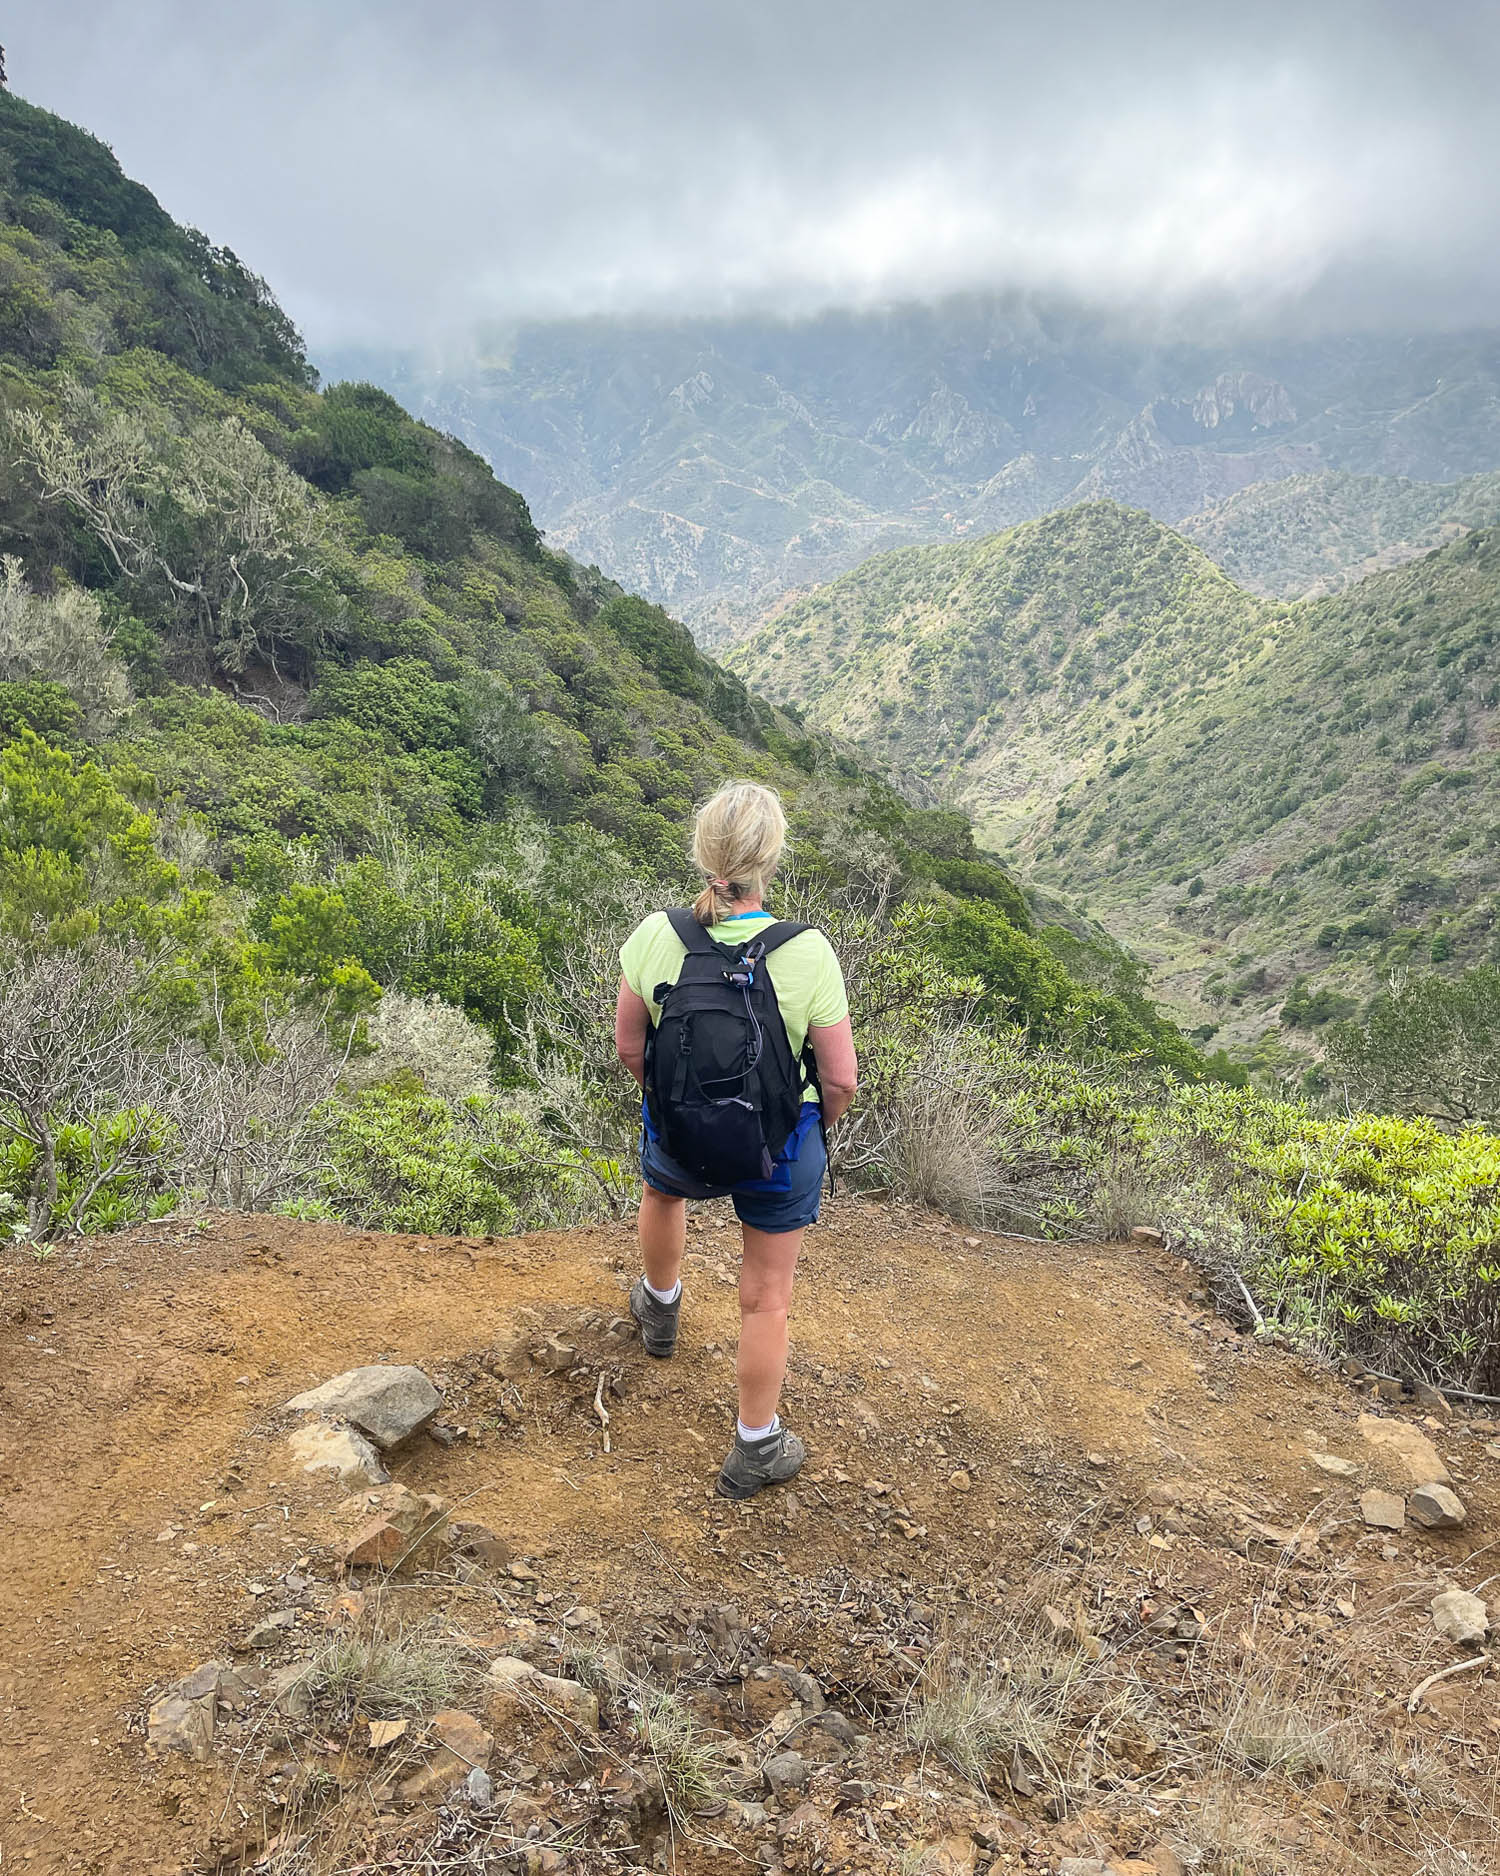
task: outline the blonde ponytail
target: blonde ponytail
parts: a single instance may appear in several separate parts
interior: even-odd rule
[[[697,867],[708,876],[708,883],[693,903],[693,914],[700,924],[710,927],[731,915],[739,902],[762,897],[773,877],[785,844],[786,822],[779,796],[773,789],[748,781],[727,784],[699,809],[693,829],[692,856]]]

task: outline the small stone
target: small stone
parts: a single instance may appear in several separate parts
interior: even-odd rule
[[[1431,1440],[1417,1428],[1402,1420],[1362,1413],[1357,1422],[1358,1432],[1366,1441],[1384,1454],[1415,1483],[1435,1482],[1446,1485],[1451,1482],[1450,1474]]]
[[[293,1462],[304,1472],[332,1471],[343,1483],[377,1485],[388,1482],[389,1476],[371,1442],[352,1427],[317,1418],[297,1429],[289,1436],[288,1445]]]
[[[474,1715],[462,1710],[452,1709],[436,1713],[429,1723],[431,1732],[444,1748],[471,1767],[487,1768],[494,1745],[493,1737]]]
[[[151,1753],[182,1752],[200,1763],[211,1757],[215,1720],[215,1704],[224,1670],[215,1662],[202,1665],[151,1703],[147,1717],[147,1745]]]
[[[949,1478],[950,1488],[956,1492],[966,1493],[972,1489],[972,1480],[970,1474],[965,1470],[961,1468],[953,1471]]]
[[[1323,1471],[1338,1477],[1352,1477],[1357,1475],[1359,1469],[1355,1462],[1332,1454],[1315,1451],[1310,1451],[1309,1456],[1313,1464]]]
[[[1372,1528],[1400,1531],[1405,1526],[1406,1502],[1397,1495],[1375,1488],[1370,1488],[1361,1495],[1359,1502],[1363,1523]]]
[[[1130,1242],[1139,1247],[1159,1248],[1165,1244],[1165,1234],[1158,1228],[1141,1223],[1132,1228],[1130,1235]]]
[[[785,1803],[787,1797],[805,1790],[812,1769],[802,1755],[793,1750],[773,1755],[765,1764],[764,1776],[767,1787],[779,1803]]]
[[[1435,1625],[1442,1635],[1459,1645],[1480,1644],[1485,1639],[1490,1626],[1486,1604],[1480,1597],[1458,1588],[1449,1588],[1434,1597],[1430,1605]]]
[[[421,1370],[413,1366],[375,1364],[346,1371],[318,1387],[295,1396],[286,1405],[289,1410],[312,1412],[350,1422],[384,1451],[398,1444],[431,1420],[443,1402],[439,1391]]]
[[[480,1809],[489,1809],[493,1801],[493,1783],[488,1773],[482,1767],[476,1766],[471,1769],[465,1782],[465,1794],[470,1804]]]
[[[1410,1496],[1409,1509],[1412,1519],[1426,1528],[1436,1530],[1458,1529],[1466,1522],[1467,1512],[1460,1499],[1446,1484],[1434,1482],[1422,1486]]]

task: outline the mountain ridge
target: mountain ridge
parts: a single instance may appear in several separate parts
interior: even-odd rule
[[[480,340],[474,358],[432,369],[414,355],[331,354],[326,369],[370,378],[484,454],[502,476],[527,485],[539,522],[555,542],[682,614],[705,644],[732,639],[784,592],[822,583],[883,548],[984,534],[1093,497],[1117,499],[1174,525],[1260,481],[1329,471],[1439,483],[1500,469],[1500,336],[1492,332],[1395,337],[1349,334],[1281,341],[1253,338],[1196,344],[1116,331],[1082,310],[972,296],[961,300],[799,320],[588,321],[523,327]]]

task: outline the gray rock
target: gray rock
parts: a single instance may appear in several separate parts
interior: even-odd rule
[[[217,1688],[217,1669],[212,1669],[212,1677],[206,1687],[199,1686],[206,1670],[198,1669],[184,1681],[169,1689],[150,1706],[147,1718],[147,1745],[153,1754],[179,1751],[201,1763],[211,1758],[215,1719],[215,1696]],[[199,1691],[188,1692],[190,1685]]]
[[[293,1462],[304,1472],[331,1471],[342,1483],[376,1485],[388,1482],[389,1477],[374,1446],[364,1435],[351,1426],[319,1418],[307,1422],[289,1436],[288,1445]]]
[[[1434,1482],[1420,1487],[1411,1495],[1408,1509],[1413,1520],[1429,1529],[1438,1530],[1458,1529],[1466,1522],[1467,1512],[1462,1502],[1448,1485]]]
[[[443,1402],[441,1394],[426,1375],[414,1366],[374,1364],[347,1371],[285,1403],[289,1410],[311,1412],[348,1421],[384,1451],[396,1445],[429,1422]]]
[[[272,1670],[266,1685],[266,1692],[273,1710],[289,1718],[304,1718],[311,1714],[313,1702],[308,1680],[308,1663],[302,1661],[287,1664]]]
[[[1449,1588],[1434,1597],[1430,1605],[1435,1625],[1440,1633],[1458,1645],[1481,1644],[1490,1628],[1486,1605],[1482,1598],[1458,1588]]]
[[[295,1629],[297,1625],[297,1614],[295,1610],[287,1609],[268,1616],[254,1626],[246,1638],[245,1647],[251,1649],[269,1646],[279,1640],[287,1633]]]
[[[471,1804],[482,1809],[489,1808],[493,1800],[493,1783],[488,1772],[481,1767],[475,1766],[469,1771],[465,1785],[467,1798]]]
[[[786,1798],[805,1789],[812,1769],[800,1753],[788,1751],[773,1756],[765,1763],[764,1776],[767,1787],[779,1802],[784,1802]]]

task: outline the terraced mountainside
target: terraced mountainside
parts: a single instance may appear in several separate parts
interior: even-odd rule
[[[1120,328],[1076,308],[1009,299],[966,299],[793,321],[748,318],[649,323],[602,319],[530,326],[482,337],[471,352],[440,363],[413,355],[334,354],[319,361],[330,374],[371,379],[487,457],[502,478],[523,488],[552,542],[682,615],[706,644],[735,635],[775,601],[902,543],[969,539],[1090,498],[1113,498],[1176,524],[1258,483],[1327,472],[1439,484],[1500,468],[1500,337],[1491,332],[1410,338],[1349,335],[1280,343],[1246,339],[1191,346]],[[1331,534],[1319,524],[1308,538],[1316,575],[1366,561],[1389,536]]]
[[[1500,879],[1500,777],[1495,752],[1500,684],[1500,533],[1489,529],[1327,599],[1286,606],[1247,595],[1187,542],[1142,514],[1093,503],[966,546],[911,549],[879,558],[779,613],[731,656],[746,679],[968,806],[987,840],[1032,882],[1071,896],[1151,965],[1155,986],[1178,1015],[1244,1044],[1273,1029],[1300,976],[1327,993],[1319,1013],[1344,1011],[1393,965],[1467,964],[1493,955],[1494,890]]]

